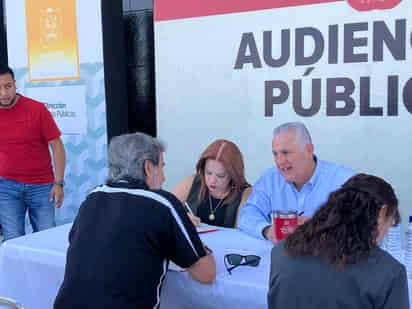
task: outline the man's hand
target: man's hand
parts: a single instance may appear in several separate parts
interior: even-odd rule
[[[63,187],[59,185],[54,184],[51,190],[50,195],[50,202],[55,202],[55,206],[56,208],[60,208],[62,205],[64,197],[64,194]]]
[[[310,217],[304,216],[299,216],[298,219],[298,226],[299,226],[303,224],[310,219]]]
[[[265,227],[263,231],[263,236],[268,240],[272,241],[272,243],[276,243],[277,242],[274,235],[273,225],[268,225],[270,226]]]

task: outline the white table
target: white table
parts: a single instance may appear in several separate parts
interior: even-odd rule
[[[270,242],[252,238],[237,230],[229,229],[222,229],[216,232],[208,233],[201,235],[202,240],[214,251],[217,267],[217,278],[215,283],[211,285],[204,285],[193,281],[188,273],[169,272],[162,291],[161,309],[183,309],[187,308],[210,309],[219,309],[223,308],[228,309],[248,308],[259,309],[267,309],[267,295],[269,279],[270,261],[270,251],[272,247]],[[226,270],[223,259],[226,253],[256,254],[262,258],[258,267],[241,266],[233,270],[231,276]]]
[[[161,304],[161,309],[208,308],[222,308],[229,309],[242,307],[246,308],[267,309],[266,298],[268,286],[271,243],[265,241],[254,239],[236,230],[222,229],[216,232],[202,234],[202,238],[209,247],[213,249],[217,264],[217,281],[211,285],[204,285],[193,281],[187,272],[169,272],[163,286]],[[27,309],[51,309],[59,287],[63,279],[66,254],[68,243],[68,233],[72,224],[68,224],[8,241],[0,247],[0,295],[14,298],[26,305]],[[222,257],[227,253],[257,254],[262,257],[259,267],[242,266],[234,270],[231,275],[227,273]]]

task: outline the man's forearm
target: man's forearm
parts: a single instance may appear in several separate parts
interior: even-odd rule
[[[57,139],[50,141],[50,145],[52,150],[54,166],[54,173],[55,181],[64,181],[65,161],[66,161],[65,156],[65,152],[63,144],[60,138]]]
[[[261,212],[262,211],[258,209],[252,205],[246,205],[242,208],[239,223],[239,228],[245,232],[257,238],[263,239],[264,237],[262,233],[264,228],[271,224]]]

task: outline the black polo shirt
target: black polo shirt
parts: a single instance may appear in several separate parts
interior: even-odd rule
[[[69,235],[69,246],[64,280],[54,303],[54,309],[111,308],[125,309],[130,308],[158,308],[162,283],[167,271],[169,259],[184,268],[189,267],[206,254],[201,242],[183,207],[174,195],[162,190],[150,191],[141,183],[121,182],[97,187],[83,202]]]

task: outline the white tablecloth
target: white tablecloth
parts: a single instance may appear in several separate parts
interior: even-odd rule
[[[217,267],[217,279],[215,283],[211,285],[204,285],[193,281],[188,273],[169,272],[162,292],[161,309],[183,309],[188,308],[207,309],[211,308],[216,309],[235,309],[242,308],[267,309],[267,295],[269,279],[270,259],[270,251],[272,247],[271,242],[254,239],[239,231],[231,229],[222,229],[218,231],[201,235],[202,240],[214,251]],[[228,253],[239,253],[243,255],[252,254],[260,256],[261,260],[258,267],[242,266],[233,270],[231,276],[227,271],[224,265],[224,255]]]
[[[45,309],[52,308],[55,297],[63,279],[66,254],[68,243],[68,232],[72,224],[68,224],[37,233],[31,234],[5,242],[0,247],[0,295],[13,298],[25,305],[27,309]]]
[[[211,285],[204,285],[193,281],[187,272],[169,272],[164,283],[161,298],[161,309],[205,308],[222,308],[229,309],[242,307],[246,308],[267,309],[266,298],[268,286],[271,243],[265,241],[254,239],[236,230],[222,229],[216,232],[206,233],[201,236],[204,241],[214,252],[217,264],[217,281]],[[0,295],[11,297],[26,305],[28,309],[45,309],[52,308],[53,302],[63,278],[66,253],[68,245],[68,235],[71,225],[67,224],[59,227],[11,240],[0,246]],[[242,266],[233,271],[231,276],[224,267],[223,256],[227,253],[256,254],[262,257],[259,267]]]

